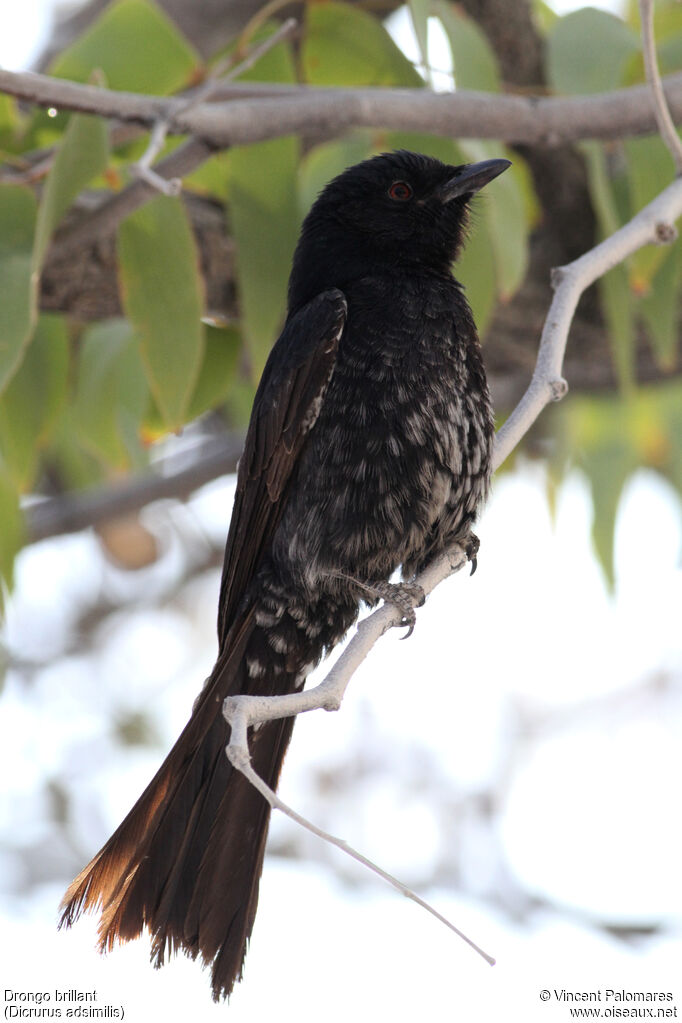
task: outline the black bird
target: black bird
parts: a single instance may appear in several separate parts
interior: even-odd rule
[[[218,618],[218,660],[177,743],[123,823],[65,893],[61,923],[71,925],[83,909],[101,909],[100,946],[103,951],[150,928],[157,967],[176,949],[212,964],[213,998],[229,994],[240,975],[255,916],[269,817],[268,804],[225,758],[228,727],[221,712],[225,697],[241,693],[268,695],[298,691],[311,667],[340,640],[356,619],[361,601],[375,603],[398,566],[408,581],[453,541],[463,541],[475,555],[471,526],[489,487],[493,417],[475,326],[460,284],[452,276],[451,265],[464,241],[471,196],[510,165],[504,158],[455,167],[409,151],[381,155],[346,170],[323,190],[304,222],[290,277],[287,322],[271,353],[256,394],[242,459],[224,560]],[[293,727],[292,719],[269,723],[251,734],[252,766],[274,788]]]

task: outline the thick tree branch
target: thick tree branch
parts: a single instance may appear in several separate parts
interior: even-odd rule
[[[121,484],[66,495],[32,503],[25,508],[25,527],[28,544],[51,537],[92,527],[138,510],[153,501],[187,496],[204,484],[222,475],[235,471],[243,446],[243,435],[223,434],[218,441],[206,445],[187,467],[187,456],[172,460],[164,466],[164,474],[151,472],[128,480]],[[177,461],[184,463],[182,468],[174,466]]]
[[[584,139],[615,139],[655,131],[656,122],[648,86],[637,86],[608,93],[576,97],[517,96],[469,92],[436,94],[424,89],[352,89],[264,86],[263,91],[251,84],[241,88],[237,83],[219,89],[213,98],[229,95],[229,100],[207,102],[186,110],[186,99],[153,97],[99,88],[37,74],[0,71],[0,91],[42,106],[93,114],[152,127],[157,121],[168,121],[170,134],[196,135],[217,148],[260,141],[294,133],[336,133],[356,127],[425,131],[452,137],[492,138],[511,143],[556,144]],[[665,79],[665,95],[674,121],[682,124],[682,73]]]

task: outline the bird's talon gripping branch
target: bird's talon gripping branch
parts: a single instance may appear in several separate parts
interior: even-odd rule
[[[480,540],[476,534],[470,533],[464,541],[463,539],[461,546],[465,553],[467,559],[471,564],[470,576],[473,576],[477,568],[477,554],[480,548]]]
[[[408,639],[412,634],[416,624],[416,615],[415,608],[423,606],[426,598],[423,588],[417,584],[411,583],[380,583],[366,588],[371,592],[382,599],[385,603],[392,604],[400,610],[402,616],[398,627],[407,627],[408,631],[401,639]]]

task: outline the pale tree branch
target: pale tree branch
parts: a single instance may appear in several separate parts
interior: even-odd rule
[[[243,446],[243,434],[222,433],[217,440],[206,444],[193,454],[189,466],[187,454],[170,458],[162,466],[163,471],[150,471],[128,479],[120,483],[32,502],[24,508],[24,525],[27,543],[34,543],[48,538],[89,528],[135,512],[154,501],[185,498],[202,486],[218,477],[235,471]]]
[[[632,219],[611,236],[573,262],[552,271],[552,282],[555,292],[543,329],[535,371],[527,391],[496,437],[494,463],[496,468],[509,456],[548,402],[560,399],[567,392],[567,385],[561,374],[568,333],[579,298],[586,288],[609,270],[646,244],[665,244],[673,241],[676,236],[675,222],[682,214],[682,180],[676,180]]]
[[[489,138],[516,144],[557,144],[591,138],[609,140],[655,131],[657,125],[648,84],[605,93],[574,97],[520,96],[466,91],[441,95],[422,89],[368,88],[364,89],[308,87],[250,83],[233,83],[219,87],[208,101],[186,110],[186,98],[162,98],[105,89],[33,73],[0,70],[0,91],[40,106],[89,113],[150,128],[161,119],[169,121],[169,133],[198,135],[215,147],[257,142],[294,133],[336,133],[359,127],[424,131],[445,136]],[[682,124],[682,74],[668,75],[663,84],[672,119]]]
[[[575,261],[554,271],[551,281],[556,290],[545,322],[533,377],[525,395],[496,437],[492,468],[496,470],[514,449],[547,404],[564,396],[568,388],[561,374],[568,334],[579,297],[591,283],[644,245],[670,242],[675,236],[674,222],[682,215],[682,179],[678,179],[613,235]],[[402,611],[386,603],[359,624],[354,635],[341,656],[323,681],[311,690],[276,697],[234,696],[225,700],[223,714],[232,728],[226,752],[231,762],[251,780],[273,808],[280,809],[305,827],[341,848],[346,844],[323,834],[284,805],[262,779],[253,777],[248,745],[248,729],[269,721],[316,709],[338,710],[353,674],[385,631],[403,623]],[[468,555],[456,544],[414,580],[426,596],[443,580],[464,566]],[[353,851],[344,850],[382,876],[385,872]],[[466,941],[492,962],[490,958],[465,936]],[[441,918],[431,906],[428,910]]]
[[[647,79],[650,85],[654,101],[656,119],[660,135],[671,153],[678,176],[682,173],[682,144],[676,130],[666,99],[658,65],[654,32],[654,0],[639,0],[644,61]]]

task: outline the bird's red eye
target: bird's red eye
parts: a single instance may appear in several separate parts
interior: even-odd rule
[[[413,191],[410,185],[403,181],[395,181],[390,187],[388,193],[391,199],[399,201],[404,201],[409,199],[413,196]]]

